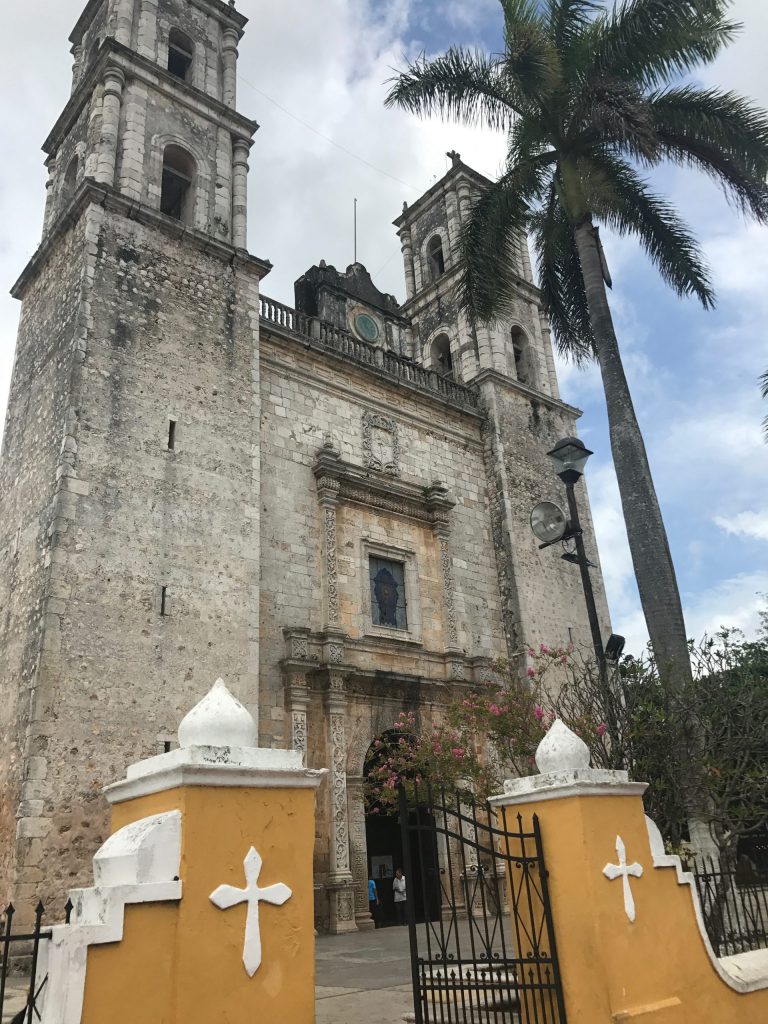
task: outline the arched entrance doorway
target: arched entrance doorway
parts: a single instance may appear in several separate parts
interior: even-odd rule
[[[378,913],[380,926],[394,925],[396,919],[394,900],[393,880],[397,868],[404,869],[403,837],[400,816],[368,800],[366,804],[366,836],[369,876],[375,881],[381,902]],[[409,808],[408,823],[412,848],[420,850],[420,856],[413,859],[410,872],[406,872],[408,899],[414,901],[416,920],[435,919],[440,913],[438,849],[432,810],[425,806]],[[404,733],[392,729],[371,745],[365,758],[364,779],[388,757],[393,746],[399,745]],[[413,832],[418,827],[420,834],[419,845],[415,846]]]

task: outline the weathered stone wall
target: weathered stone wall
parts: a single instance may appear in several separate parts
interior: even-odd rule
[[[0,691],[0,904],[10,893],[17,813],[20,801],[40,800],[45,783],[44,751],[28,749],[27,784],[23,788],[25,736],[36,683],[44,631],[43,610],[46,587],[57,465],[64,435],[74,355],[73,344],[77,327],[85,252],[85,234],[82,222],[63,235],[46,271],[26,293],[21,319],[0,464]],[[31,837],[22,841],[23,849],[31,844]]]
[[[531,399],[501,377],[493,375],[480,385],[488,418],[484,430],[491,511],[507,637],[512,650],[539,643],[567,646],[571,641],[590,650],[591,640],[578,566],[563,561],[559,544],[541,551],[529,525],[532,508],[543,500],[555,501],[568,515],[565,489],[556,476],[546,453],[563,437],[576,433],[575,412],[561,405]],[[599,568],[592,571],[599,614],[607,637],[609,618],[585,487],[579,485],[577,494],[588,556]]]
[[[221,673],[253,711],[258,713],[258,447],[255,443],[259,427],[257,281],[246,271],[196,251],[156,230],[91,207],[88,214],[94,235],[88,267],[88,329],[78,405],[76,456],[68,484],[70,502],[49,552],[61,590],[54,614],[48,614],[29,746],[45,771],[44,799],[19,826],[38,841],[34,858],[19,867],[20,880],[36,880],[44,869],[45,894],[59,897],[87,872],[88,857],[105,836],[106,806],[100,790],[135,760],[162,751],[178,721]],[[81,313],[76,296],[69,295],[66,304],[51,310],[52,317]],[[54,467],[32,459],[37,471],[55,480]],[[168,450],[170,419],[176,422],[175,450]],[[166,616],[161,615],[161,587],[166,587]],[[63,382],[47,381],[54,396]]]
[[[262,479],[262,743],[282,745],[284,738],[282,681],[278,664],[283,656],[282,628],[292,625],[323,630],[322,518],[311,467],[326,435],[330,433],[346,461],[363,466],[363,412],[377,412],[398,422],[402,478],[427,488],[435,479],[447,484],[458,504],[451,514],[451,541],[459,648],[474,656],[497,657],[505,652],[500,604],[485,485],[479,417],[467,415],[411,391],[374,380],[356,367],[307,353],[300,345],[275,344],[263,331],[261,349],[263,374]],[[362,592],[367,583],[367,565],[362,564],[362,541],[366,538],[415,552],[421,570],[421,607],[425,649],[445,649],[444,613],[438,543],[432,531],[402,518],[342,503],[338,511],[339,595],[343,629],[357,638],[363,634]],[[371,656],[371,668],[386,664],[385,650]]]

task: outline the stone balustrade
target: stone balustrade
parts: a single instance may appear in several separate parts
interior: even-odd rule
[[[309,339],[318,346],[389,377],[436,396],[458,407],[471,410],[478,410],[478,397],[475,390],[456,383],[398,354],[360,340],[350,333],[324,321],[311,317],[262,295],[260,299],[260,316],[263,324]]]

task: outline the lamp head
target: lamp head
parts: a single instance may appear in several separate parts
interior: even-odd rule
[[[582,477],[587,462],[593,452],[588,449],[579,438],[569,437],[560,441],[548,454],[554,464],[556,473],[565,484],[574,484]]]

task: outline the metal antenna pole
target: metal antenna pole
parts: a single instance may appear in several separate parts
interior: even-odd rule
[[[357,214],[358,200],[356,197],[354,200],[354,263],[357,264]]]

